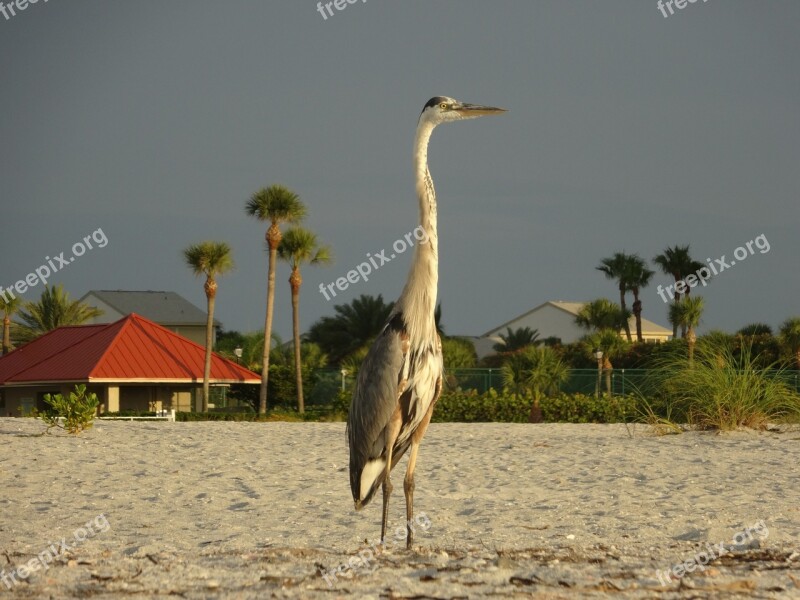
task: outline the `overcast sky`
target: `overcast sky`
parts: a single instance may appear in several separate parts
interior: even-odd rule
[[[702,291],[707,307],[700,330],[735,329],[756,320],[776,327],[787,317],[800,315],[799,237],[800,145],[800,3],[794,0],[696,2],[665,19],[654,0],[359,1],[324,19],[313,0],[271,2],[202,0],[138,1],[43,0],[0,20],[0,187],[2,230],[0,285],[8,287],[63,251],[70,258],[73,244],[100,228],[109,244],[89,250],[51,277],[77,298],[91,289],[174,290],[204,308],[203,284],[183,265],[182,248],[205,239],[226,240],[233,247],[237,270],[221,278],[216,315],[226,328],[247,331],[263,328],[266,281],[265,226],[244,214],[245,200],[258,189],[278,182],[296,190],[311,211],[306,224],[333,248],[336,263],[326,268],[305,268],[301,302],[303,328],[363,293],[395,299],[407,278],[410,250],[327,302],[318,290],[384,249],[418,225],[410,149],[419,112],[433,94],[509,108],[504,116],[442,126],[433,135],[429,159],[439,199],[440,289],[447,333],[478,335],[548,300],[618,299],[615,285],[594,269],[600,259],[622,250],[650,259],[669,245],[688,243],[696,260],[732,259],[734,250],[762,234],[770,245],[725,270]],[[275,330],[286,339],[292,330],[287,265],[278,272]],[[643,293],[644,316],[666,326],[666,308],[655,288],[671,281],[660,273]],[[39,298],[40,283],[22,295],[27,300]]]

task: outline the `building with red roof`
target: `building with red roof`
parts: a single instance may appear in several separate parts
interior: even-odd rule
[[[79,383],[86,384],[88,391],[96,393],[100,401],[100,412],[117,412],[123,410],[153,411],[174,409],[187,412],[200,400],[206,348],[134,313],[113,323],[62,327],[47,333],[0,358],[0,389],[3,399],[0,405],[0,414],[11,416],[27,415],[34,407],[40,410],[46,407],[43,398],[45,394],[68,394]],[[260,375],[214,353],[212,357],[210,385],[215,386],[234,384],[260,384]]]

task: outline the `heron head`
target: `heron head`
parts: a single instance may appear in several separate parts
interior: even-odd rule
[[[505,109],[487,106],[463,103],[449,97],[437,96],[430,99],[425,105],[420,116],[420,120],[427,120],[435,125],[448,122],[474,118],[506,112]]]

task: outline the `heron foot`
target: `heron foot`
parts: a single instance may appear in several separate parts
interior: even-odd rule
[[[406,548],[410,549],[413,542],[413,529],[412,525],[413,521],[413,494],[415,487],[414,477],[413,479],[413,472],[411,475],[406,477],[404,481],[404,489],[406,501],[407,531],[407,541]]]
[[[388,508],[389,498],[393,490],[393,485],[392,485],[389,477],[387,476],[382,484],[383,496],[382,521],[381,534],[381,542],[384,542],[386,529],[388,518]]]

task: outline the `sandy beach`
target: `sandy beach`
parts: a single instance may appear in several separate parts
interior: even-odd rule
[[[693,432],[656,438],[645,426],[587,425],[432,424],[423,443],[417,467],[415,545],[409,552],[395,534],[405,523],[402,483],[405,459],[394,473],[389,535],[383,548],[375,544],[380,532],[380,500],[356,514],[350,497],[344,423],[227,423],[101,422],[79,438],[60,433],[39,438],[44,425],[31,419],[0,419],[0,596],[26,598],[192,598],[473,598],[487,596],[514,598],[800,598],[800,429],[733,433]]]

